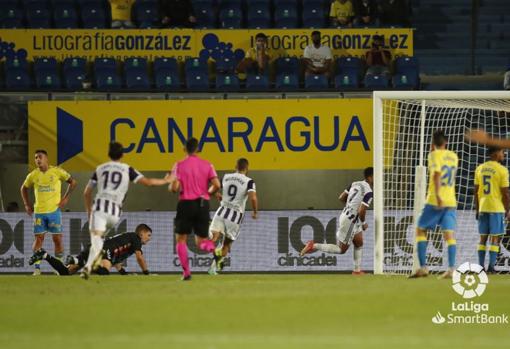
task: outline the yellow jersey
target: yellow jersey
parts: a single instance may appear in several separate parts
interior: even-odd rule
[[[111,10],[112,20],[129,21],[131,20],[131,10],[132,6],[135,1],[136,0],[109,0],[111,5]]]
[[[507,168],[495,161],[488,161],[476,167],[474,183],[479,188],[477,193],[479,202],[479,212],[504,213],[505,209],[502,200],[502,195],[501,188],[509,188],[509,172]]]
[[[328,15],[332,18],[341,19],[346,19],[354,16],[353,6],[351,1],[349,0],[348,0],[343,4],[338,1],[334,1],[331,5],[330,11],[330,15]]]
[[[428,193],[426,203],[430,205],[437,206],[437,199],[435,190],[434,173],[439,172],[441,177],[440,178],[441,187],[439,189],[439,193],[443,207],[456,207],[455,182],[455,178],[458,165],[458,157],[454,152],[444,149],[438,149],[429,153],[428,158],[429,178]]]
[[[245,55],[245,58],[249,58],[255,60],[257,60],[257,53],[258,49],[255,47],[256,48],[252,48],[248,49]],[[275,53],[273,50],[266,48],[264,52],[266,57],[268,61],[269,62],[275,59]]]
[[[59,167],[50,166],[47,171],[43,172],[38,168],[37,168],[28,174],[23,184],[24,187],[29,188],[34,187],[35,202],[34,207],[34,213],[50,213],[56,211],[61,198],[61,181],[66,181],[72,176],[67,172]]]

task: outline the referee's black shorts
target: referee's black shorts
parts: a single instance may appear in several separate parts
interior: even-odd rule
[[[195,200],[183,200],[178,202],[176,216],[174,220],[174,232],[178,234],[189,234],[193,233],[198,236],[204,238],[208,238],[209,224],[210,220],[209,211],[209,200],[197,199]]]

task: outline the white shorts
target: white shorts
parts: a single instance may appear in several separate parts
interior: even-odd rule
[[[354,223],[350,218],[349,220],[349,215],[342,213],[339,218],[339,223],[337,233],[336,232],[337,241],[349,246],[352,242],[354,235],[362,231],[362,225],[360,221],[356,217],[356,221]]]
[[[216,214],[214,216],[209,229],[209,236],[212,237],[212,232],[219,232],[224,235],[230,240],[235,241],[239,235],[240,231],[240,224],[233,222],[229,219],[226,219]]]
[[[108,214],[101,211],[94,211],[92,214],[91,219],[89,223],[89,227],[90,231],[106,232],[117,224],[120,218],[119,216],[115,215]]]

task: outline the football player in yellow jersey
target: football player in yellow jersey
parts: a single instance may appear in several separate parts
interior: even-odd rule
[[[453,152],[446,149],[447,138],[443,130],[437,130],[433,133],[432,140],[432,150],[428,157],[429,176],[428,193],[425,206],[419,218],[417,226],[416,238],[417,244],[417,251],[420,267],[411,277],[423,277],[428,275],[426,264],[427,231],[432,230],[439,226],[443,232],[443,236],[448,246],[448,270],[440,278],[451,278],[455,267],[456,247],[456,241],[454,237],[454,233],[456,226],[456,209],[455,178],[458,165],[458,156]]]
[[[488,150],[490,160],[476,167],[474,184],[475,186],[475,207],[477,215],[480,237],[480,242],[478,246],[478,250],[479,264],[485,267],[485,262],[486,250],[489,249],[489,264],[488,271],[494,273],[494,268],[499,250],[499,241],[501,236],[505,234],[504,217],[509,210],[509,170],[501,164],[505,157],[505,153],[503,149],[496,147],[490,147]],[[490,244],[488,248],[485,246],[490,235]]]
[[[58,167],[49,166],[48,157],[46,150],[35,150],[35,164],[38,167],[28,174],[20,190],[26,212],[34,218],[34,237],[33,250],[34,252],[42,248],[45,235],[48,231],[52,236],[55,248],[55,253],[56,257],[62,259],[64,252],[62,240],[61,213],[61,209],[67,204],[70,195],[77,183],[68,172]],[[61,183],[63,180],[69,184],[63,197],[61,197]],[[29,188],[34,188],[35,204],[32,205],[29,198]],[[34,265],[36,266],[33,275],[40,275],[40,261]]]

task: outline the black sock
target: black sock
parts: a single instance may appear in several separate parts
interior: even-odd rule
[[[46,259],[51,266],[60,274],[58,275],[70,275],[69,271],[65,265],[63,264],[61,260],[54,257],[48,254],[46,258]]]
[[[94,271],[99,275],[109,275],[109,270],[105,268],[100,266],[101,267],[99,267]]]

